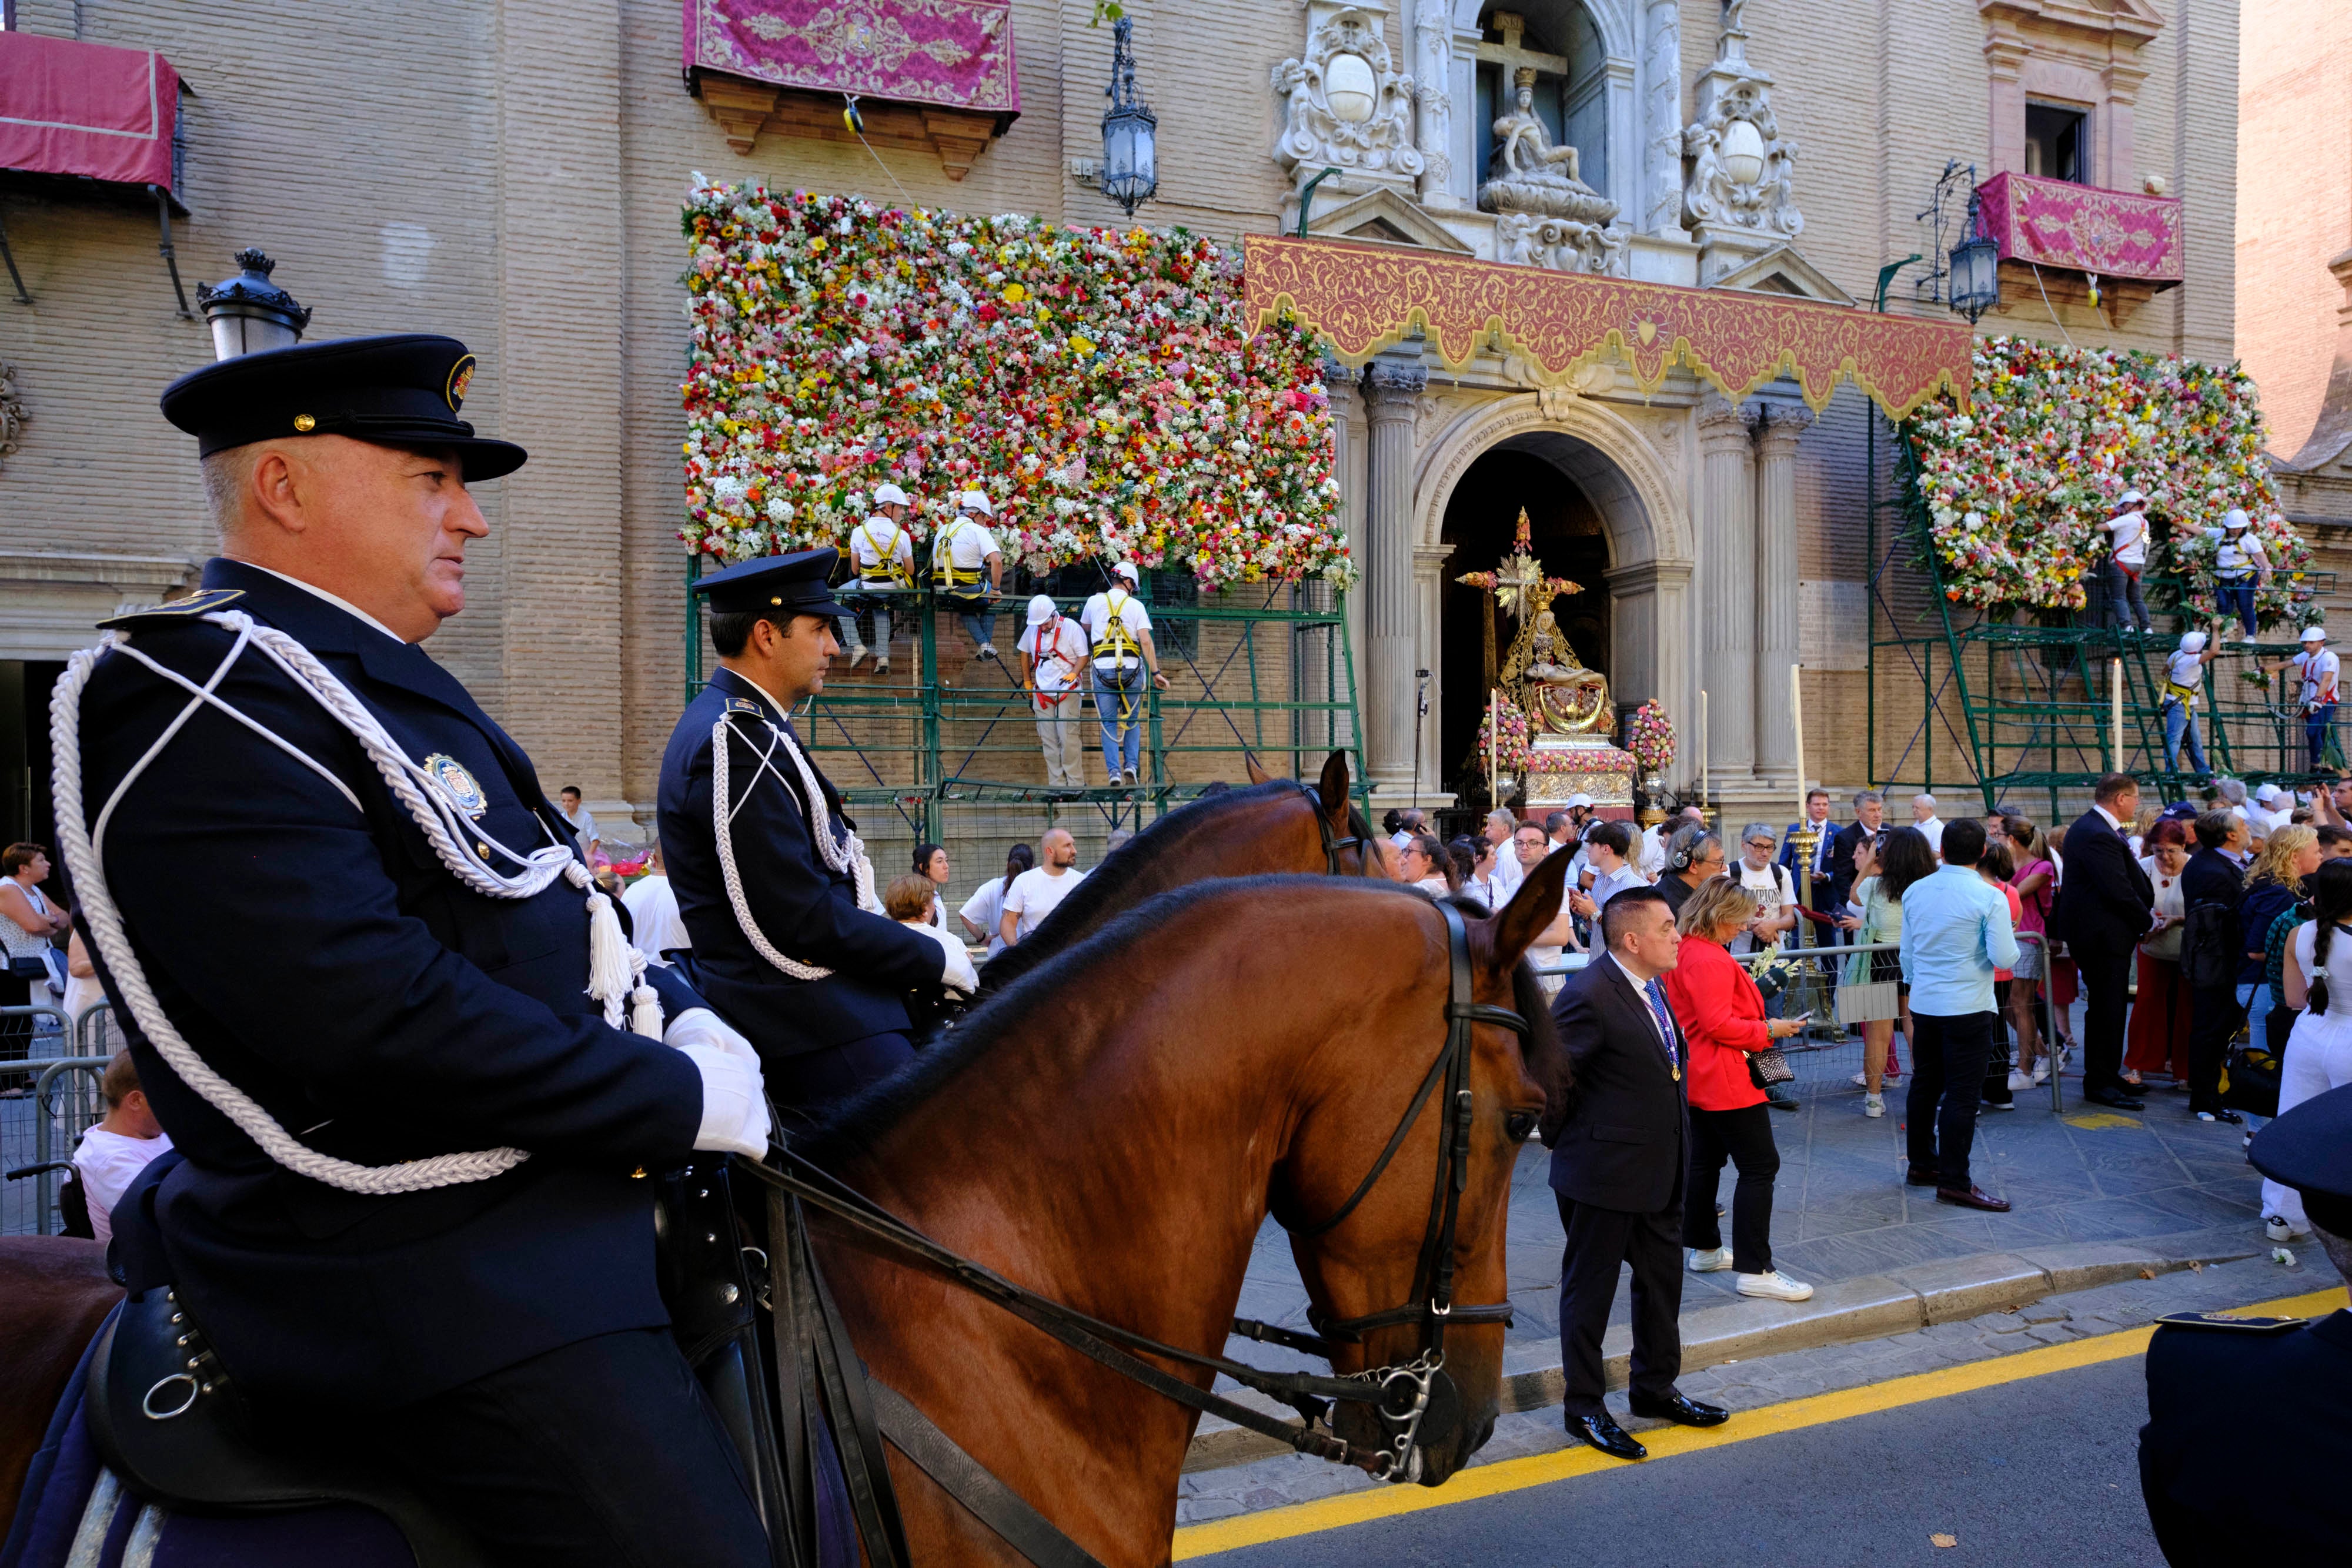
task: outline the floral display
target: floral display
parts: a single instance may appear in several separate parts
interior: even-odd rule
[[[1475,765],[1482,773],[1487,768],[1491,743],[1494,768],[1500,774],[1525,775],[1533,766],[1529,727],[1524,712],[1510,697],[1495,692],[1479,725],[1475,743]]]
[[[684,209],[692,343],[684,394],[685,543],[720,563],[843,540],[877,484],[892,480],[916,498],[909,527],[920,549],[967,489],[987,493],[1006,553],[1039,570],[1094,554],[1190,570],[1202,585],[1322,577],[1344,587],[1355,575],[1339,527],[1330,418],[1313,337],[1289,323],[1252,333],[1244,318],[1240,252],[1184,233],[1065,228],[1025,215],[971,216],[884,208],[861,199],[710,183],[699,178]]]
[[[1624,747],[1648,773],[1660,773],[1670,765],[1675,755],[1675,731],[1662,705],[1654,699],[1634,711],[1627,723]]]
[[[2281,516],[2262,454],[2264,436],[2253,384],[2241,370],[2134,350],[2076,349],[2005,336],[1976,344],[1969,409],[1932,405],[1905,425],[1948,601],[1976,607],[2084,608],[2102,523],[2126,489],[2143,492],[2155,541],[2147,570],[2208,584],[2223,515],[2233,507],[2245,509],[2274,570],[2273,582],[2257,597],[2263,622],[2289,620],[2311,595],[2305,583],[2310,551]]]

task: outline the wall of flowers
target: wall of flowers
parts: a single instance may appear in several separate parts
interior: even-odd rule
[[[986,491],[1006,550],[1038,570],[1094,554],[1192,571],[1202,585],[1320,577],[1345,586],[1355,575],[1339,527],[1330,421],[1313,339],[1288,325],[1252,333],[1244,323],[1241,251],[1182,233],[1063,228],[1024,214],[970,215],[882,208],[862,199],[709,183],[699,177],[681,215],[689,257],[690,370],[684,384],[686,544],[718,564],[844,539],[877,483],[892,480],[913,495],[919,541],[951,516],[958,491]]]
[[[2069,348],[2024,338],[1995,337],[1977,342],[1969,410],[1932,403],[1906,423],[1948,601],[1988,609],[2084,609],[2100,522],[2114,515],[2112,502],[2127,488],[2142,491],[2158,545],[2149,553],[2148,576],[2177,575],[2189,584],[2200,613],[2210,612],[2212,559],[2219,541],[2205,537],[2232,507],[2246,510],[2275,570],[2272,586],[2257,597],[2264,624],[2291,621],[2310,593],[2302,584],[2310,551],[2281,516],[2263,457],[2263,429],[2252,382],[2240,370],[2141,351]],[[2179,593],[2151,584],[2150,603],[2178,607]]]

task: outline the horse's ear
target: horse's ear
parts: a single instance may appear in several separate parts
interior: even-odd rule
[[[1318,797],[1324,814],[1344,828],[1347,820],[1349,775],[1346,753],[1336,749],[1329,755],[1321,771],[1318,787]]]
[[[1569,866],[1574,857],[1562,852],[1548,854],[1523,880],[1511,900],[1493,918],[1493,948],[1489,958],[1498,970],[1509,969],[1559,915],[1564,895]]]
[[[1275,777],[1261,767],[1254,755],[1245,752],[1244,757],[1248,782],[1253,785],[1261,785],[1274,780]]]

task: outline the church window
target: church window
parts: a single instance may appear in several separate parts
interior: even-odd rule
[[[2023,173],[2077,183],[2090,183],[2087,166],[2087,114],[2079,109],[2031,101],[2027,102]]]
[[[1482,16],[1483,35],[1476,50],[1475,130],[1475,179],[1489,178],[1496,148],[1492,124],[1512,108],[1515,69],[1530,66],[1536,72],[1533,110],[1554,144],[1574,145],[1580,152],[1579,178],[1597,190],[1608,190],[1606,77],[1601,39],[1588,13],[1578,0],[1528,0],[1524,11],[1493,11]]]

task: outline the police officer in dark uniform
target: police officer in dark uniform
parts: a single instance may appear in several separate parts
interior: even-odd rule
[[[163,397],[165,417],[197,438],[222,549],[193,597],[110,622],[121,642],[72,665],[59,688],[58,814],[84,932],[155,1111],[184,1159],[165,1155],[116,1218],[159,1249],[178,1299],[266,1429],[308,1419],[365,1438],[503,1563],[766,1563],[765,1536],[730,1448],[676,1343],[656,1287],[652,1180],[700,1150],[765,1151],[766,1113],[750,1046],[661,969],[634,975],[529,758],[417,644],[463,603],[465,547],[488,531],[467,486],[511,472],[526,456],[457,417],[476,360],[454,339],[415,335],[329,341],[226,361],[182,378]]]
[[[682,716],[666,749],[658,795],[659,832],[669,876],[692,942],[698,982],[718,1009],[749,1034],[765,1066],[768,1089],[779,1108],[810,1116],[912,1060],[907,994],[917,989],[977,989],[969,956],[886,917],[875,895],[872,869],[835,788],[805,753],[789,718],[793,706],[820,690],[835,653],[834,618],[844,612],[828,588],[837,552],[826,548],[748,561],[698,580],[720,667]]]
[[[2141,1430],[2139,1461],[2144,1497],[2159,1545],[2172,1568],[2299,1568],[2352,1561],[2352,1312],[2340,1310],[2315,1322],[2189,1313],[2161,1319],[2145,1360],[2151,1419]],[[2327,1092],[2294,1107],[2254,1135],[2251,1158],[2264,1176],[2300,1191],[2317,1241],[2337,1270],[2352,1281],[2352,1086]]]

